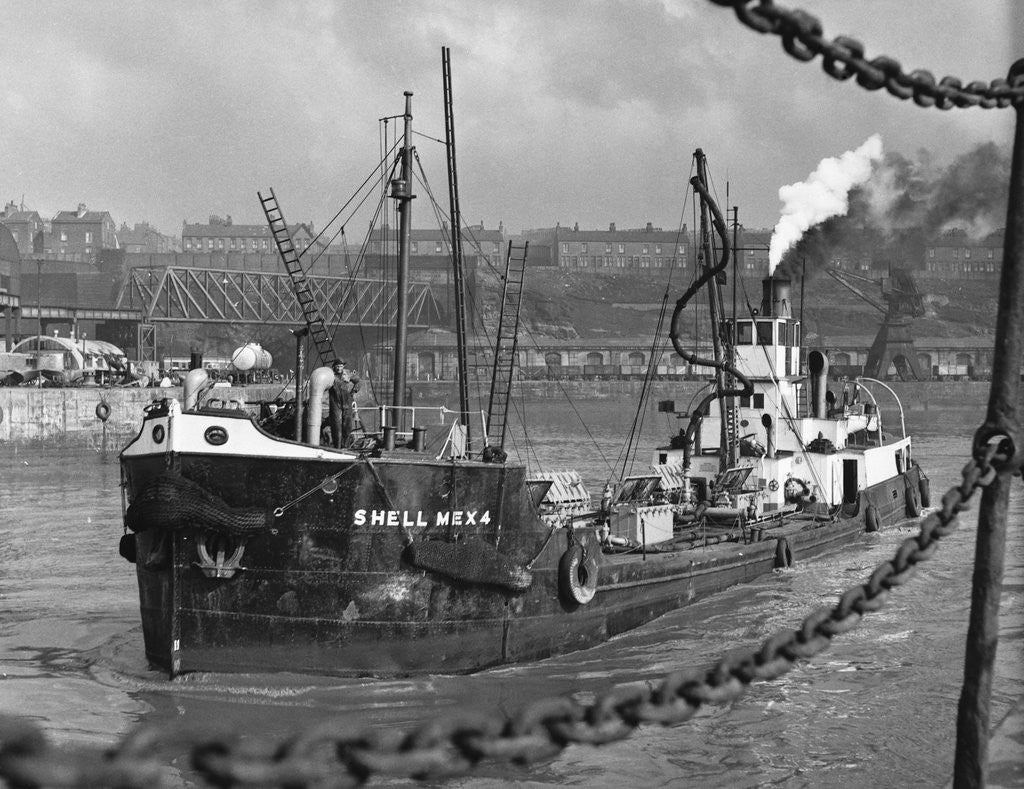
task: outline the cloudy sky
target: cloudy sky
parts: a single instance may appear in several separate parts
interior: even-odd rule
[[[674,229],[684,214],[683,193],[695,147],[705,149],[718,196],[737,206],[747,227],[772,227],[779,216],[778,187],[805,178],[821,159],[855,148],[877,132],[885,149],[913,157],[924,149],[942,162],[989,140],[1009,147],[1014,123],[1012,110],[934,110],[833,80],[822,72],[821,59],[802,65],[784,53],[777,37],[758,35],[709,0],[560,0],[331,2],[327,0],[239,2],[64,2],[0,0],[5,41],[0,49],[0,198],[23,203],[47,217],[81,203],[110,212],[117,223],[149,221],[165,233],[180,234],[181,224],[228,213],[237,222],[261,222],[255,191],[274,187],[288,220],[325,224],[379,160],[378,118],[402,112],[403,91],[412,90],[417,146],[436,195],[446,195],[442,147],[431,138],[444,138],[440,47],[451,47],[461,201],[466,220],[516,230],[578,222],[582,228],[657,226]],[[782,5],[818,15],[828,39],[845,33],[864,42],[867,56],[889,55],[904,65],[972,81],[1004,77],[1014,60],[1024,56],[1024,4],[1016,0],[789,0]],[[416,226],[430,226],[424,200],[418,200]]]

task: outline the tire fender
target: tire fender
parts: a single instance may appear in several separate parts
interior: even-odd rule
[[[587,604],[592,600],[596,593],[598,582],[598,563],[592,551],[585,551],[582,545],[574,542],[561,557],[559,565],[559,589],[566,600],[581,605]]]
[[[921,504],[919,487],[907,480],[905,484],[905,507],[906,515],[911,518],[916,518],[920,516],[921,512]]]
[[[922,475],[919,479],[919,484],[920,502],[922,508],[927,508],[931,506],[930,487],[930,482],[928,478]]]
[[[792,567],[794,562],[793,552],[786,538],[781,537],[776,540],[774,566],[777,569],[788,569]]]
[[[881,526],[879,516],[876,507],[873,505],[869,504],[866,509],[865,514],[865,530],[869,533],[873,533],[879,531]]]

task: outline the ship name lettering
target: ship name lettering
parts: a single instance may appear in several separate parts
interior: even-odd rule
[[[353,526],[378,526],[427,527],[428,519],[422,510],[412,511],[408,510],[358,509],[353,513]],[[435,526],[460,526],[487,525],[492,521],[489,510],[449,510],[436,513]]]
[[[437,512],[435,526],[446,526],[451,525],[456,526],[481,525],[485,525],[489,524],[491,520],[489,510],[486,510],[481,514],[479,510],[453,510],[447,511]]]

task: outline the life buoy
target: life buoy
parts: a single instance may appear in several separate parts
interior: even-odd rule
[[[774,565],[776,569],[787,569],[793,567],[793,555],[792,550],[786,538],[781,537],[776,540],[776,545]]]
[[[921,506],[919,489],[908,480],[905,482],[905,508],[907,517],[914,518],[919,517],[921,513]]]
[[[561,558],[559,566],[559,584],[561,592],[566,599],[577,604],[585,604],[591,601],[596,593],[598,581],[598,568],[596,559],[591,551],[585,551],[581,545],[574,543],[566,551]]]
[[[96,417],[102,422],[106,422],[109,418],[111,411],[110,407],[106,402],[101,400],[96,406],[95,411]]]
[[[865,512],[865,528],[867,532],[872,533],[880,530],[880,519],[876,508],[872,505],[868,505]]]
[[[919,479],[919,484],[920,502],[922,507],[926,508],[931,506],[930,495],[930,480],[922,474]]]
[[[776,479],[772,479],[768,484],[768,489],[774,492],[779,489],[779,483]]]

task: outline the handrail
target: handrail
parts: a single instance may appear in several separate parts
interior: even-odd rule
[[[859,386],[861,381],[868,381],[879,385],[891,394],[897,405],[900,418],[902,437],[906,438],[907,434],[906,431],[904,410],[900,399],[893,389],[880,380],[863,376],[853,379]],[[866,387],[862,387],[872,398],[877,406],[877,401],[871,391]],[[878,412],[879,430],[881,433],[882,421],[880,409]]]

